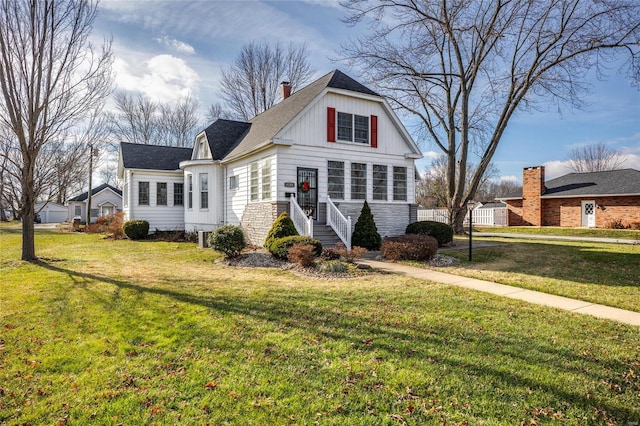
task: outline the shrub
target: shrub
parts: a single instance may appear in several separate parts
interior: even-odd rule
[[[149,228],[149,222],[142,220],[129,220],[123,224],[123,230],[126,236],[130,239],[134,240],[138,240],[146,238],[148,234]]]
[[[111,238],[116,239],[120,239],[124,237],[123,226],[123,222],[124,212],[120,212],[102,216],[97,219],[95,224],[88,225],[85,230],[88,233],[96,233],[111,234]]]
[[[321,255],[321,259],[326,261],[333,260],[339,260],[340,258],[340,254],[337,248],[323,248]]]
[[[614,220],[610,220],[606,225],[606,228],[611,229],[626,229],[630,228],[630,226],[626,226],[622,220],[618,219]]]
[[[309,267],[314,266],[315,254],[315,247],[310,244],[295,244],[289,248],[287,257],[290,262],[294,262],[299,264],[304,267]]]
[[[338,260],[331,260],[326,262],[322,262],[319,266],[319,270],[324,273],[343,273],[348,271],[348,266]]]
[[[377,230],[373,216],[367,202],[365,201],[359,218],[355,225],[353,234],[352,235],[352,245],[355,246],[363,247],[369,250],[379,250],[381,243],[381,237]]]
[[[402,236],[386,238],[382,243],[381,250],[384,257],[390,260],[396,261],[401,260],[409,260],[428,261],[436,255],[438,247],[438,241],[432,236],[417,234],[408,234]]]
[[[264,245],[265,248],[270,251],[270,246],[274,240],[290,236],[295,236],[299,235],[292,220],[286,212],[279,215],[275,222],[274,222],[267,235]]]
[[[634,230],[640,230],[640,222],[633,222],[630,224],[630,228]]]
[[[444,223],[432,221],[420,221],[409,224],[406,229],[406,234],[413,234],[430,235],[436,239],[439,247],[441,247],[452,242],[453,240],[453,228],[449,225]]]
[[[215,250],[220,251],[228,258],[236,257],[246,246],[246,241],[244,233],[240,227],[232,225],[226,225],[217,229],[209,235],[208,243],[211,248]]]
[[[336,244],[336,251],[343,260],[348,263],[354,263],[356,259],[362,258],[363,253],[364,254],[368,251],[366,248],[355,246],[350,250],[347,250],[345,245],[341,242]]]
[[[315,256],[319,256],[322,252],[322,244],[317,240],[307,236],[294,235],[296,236],[289,236],[277,239],[273,241],[268,249],[273,256],[281,260],[288,260],[288,252],[291,247],[296,244],[309,244],[315,247]]]

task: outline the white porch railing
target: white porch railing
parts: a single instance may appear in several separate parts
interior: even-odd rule
[[[346,217],[341,213],[332,201],[328,195],[327,197],[327,225],[329,225],[344,244],[347,250],[351,250],[351,216]]]
[[[301,208],[297,202],[296,197],[292,196],[290,199],[290,212],[289,214],[299,234],[311,237],[313,237],[313,218],[307,216]]]

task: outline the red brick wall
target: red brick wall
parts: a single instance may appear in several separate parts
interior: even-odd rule
[[[542,226],[542,208],[540,196],[544,190],[544,176],[545,174],[543,165],[536,167],[531,167],[523,169],[523,190],[522,213],[523,225]]]
[[[640,196],[631,196],[627,197],[588,197],[583,199],[587,201],[594,200],[596,204],[596,228],[606,228],[609,223],[615,220],[620,220],[626,225],[636,222],[640,222]],[[582,198],[565,198],[563,199],[542,199],[542,226],[582,227]],[[522,203],[518,200],[507,201],[509,226],[526,226],[531,224],[522,219]]]

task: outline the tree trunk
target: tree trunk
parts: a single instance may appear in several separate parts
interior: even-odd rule
[[[466,205],[461,207],[453,207],[450,213],[450,222],[455,234],[460,235],[465,234],[464,223],[464,219],[467,213]]]
[[[35,201],[33,191],[33,164],[26,164],[22,181],[21,207],[20,212],[22,223],[22,254],[21,259],[25,261],[33,261],[37,259],[35,252],[34,231],[34,226],[35,214],[34,205]]]

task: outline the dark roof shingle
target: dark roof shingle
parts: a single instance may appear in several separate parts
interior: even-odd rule
[[[222,119],[218,119],[204,130],[212,156],[214,160],[221,160],[240,142],[251,126],[251,123]]]
[[[104,183],[91,189],[92,196],[108,188],[110,189],[120,196],[122,196],[122,191],[108,184]],[[88,191],[70,199],[67,201],[76,201],[80,202],[88,199]]]
[[[121,142],[121,148],[123,167],[127,169],[169,170],[179,170],[179,162],[191,159],[192,148],[185,148],[165,146],[137,144]]]

